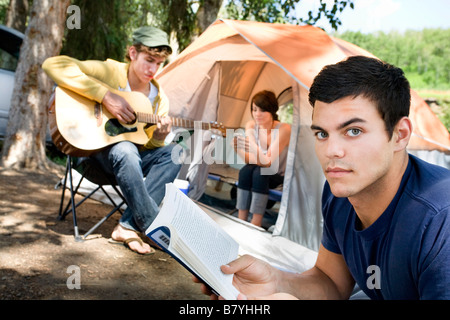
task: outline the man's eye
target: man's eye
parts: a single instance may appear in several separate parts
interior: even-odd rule
[[[359,135],[363,132],[359,129],[351,128],[353,129],[348,129],[347,132],[348,136],[354,137]]]
[[[328,137],[327,133],[322,131],[319,131],[315,133],[316,138],[319,140],[326,139],[324,138]]]

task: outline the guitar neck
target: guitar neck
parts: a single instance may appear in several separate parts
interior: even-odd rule
[[[137,112],[137,118],[138,122],[153,124],[155,124],[159,122],[161,118],[160,116],[152,114],[147,113]],[[186,119],[170,117],[173,126],[176,127],[182,127],[188,129],[194,129],[194,126],[195,122],[200,122],[198,121],[197,121]],[[201,122],[201,128],[204,130],[211,130],[211,124],[207,123]]]

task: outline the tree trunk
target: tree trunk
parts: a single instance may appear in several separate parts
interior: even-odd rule
[[[29,8],[29,4],[28,0],[11,0],[6,14],[6,21],[5,25],[9,27],[13,28],[23,33],[26,29],[26,23],[28,15]]]
[[[65,26],[66,11],[71,0],[35,0],[31,10],[29,23],[26,30],[15,78],[14,90],[11,101],[11,106],[5,140],[2,152],[2,165],[6,168],[48,170],[49,166],[45,152],[45,140],[47,124],[47,106],[52,87],[52,83],[40,67],[44,60],[59,53]]]
[[[204,32],[208,26],[212,24],[217,18],[219,12],[222,6],[223,0],[206,0],[202,1],[197,13],[197,24],[199,29],[197,36]]]

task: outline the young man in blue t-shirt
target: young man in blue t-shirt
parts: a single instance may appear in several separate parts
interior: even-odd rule
[[[319,250],[316,264],[313,268],[300,274],[287,273],[276,269],[265,263],[250,256],[244,256],[221,268],[224,273],[234,274],[234,284],[242,294],[241,298],[279,298],[346,299],[350,297],[356,282],[371,299],[450,299],[450,171],[427,163],[408,154],[406,150],[412,131],[411,122],[408,117],[410,104],[410,88],[402,70],[373,58],[357,56],[324,68],[316,77],[310,89],[309,100],[314,109],[311,127],[316,137],[316,154],[321,164],[327,180],[322,197],[324,222],[322,243]]]

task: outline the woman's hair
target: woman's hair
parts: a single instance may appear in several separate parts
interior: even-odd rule
[[[137,52],[140,53],[142,52],[147,53],[153,56],[155,56],[166,59],[168,58],[170,54],[170,50],[169,48],[164,46],[158,47],[149,47],[142,44],[134,44],[133,46],[135,47]],[[130,62],[131,60],[130,56],[129,55],[129,46],[127,49],[126,55],[125,57],[126,61]]]
[[[253,107],[253,103],[264,111],[271,113],[273,120],[278,120],[278,117],[277,112],[279,108],[278,101],[274,93],[270,91],[264,90],[257,93],[253,96],[251,105],[250,106],[251,112]]]
[[[409,83],[401,69],[377,59],[363,56],[353,56],[336,64],[325,66],[315,78],[309,92],[309,101],[313,108],[316,101],[320,101],[326,103],[330,103],[342,98],[351,96],[354,97],[361,96],[366,98],[374,103],[385,124],[386,129],[391,139],[393,132],[395,126],[402,117],[409,115],[410,103],[410,87]]]

